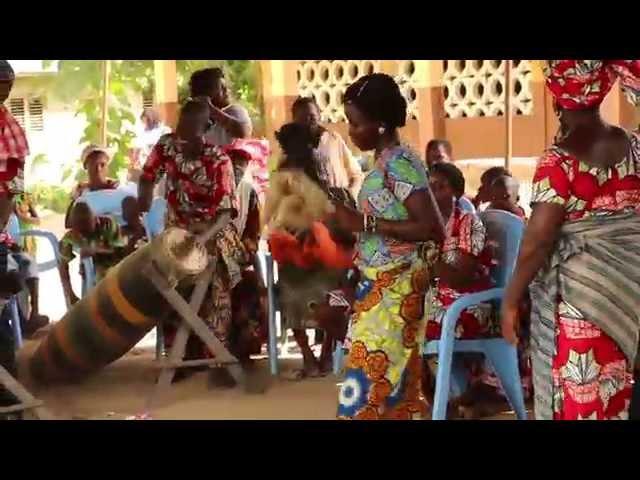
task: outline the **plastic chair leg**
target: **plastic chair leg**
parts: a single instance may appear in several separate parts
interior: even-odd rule
[[[336,341],[336,346],[333,355],[333,371],[334,375],[338,376],[342,369],[344,361],[344,356],[345,354],[342,342]]]
[[[156,360],[160,360],[161,358],[165,357],[167,353],[165,347],[163,322],[159,322],[156,327]]]
[[[524,400],[523,390],[519,370],[517,352],[516,347],[510,345],[500,338],[496,340],[486,344],[484,348],[486,357],[494,370],[500,382],[510,404],[516,413],[518,420],[527,420],[527,415]]]
[[[469,384],[469,375],[461,359],[454,354],[451,365],[450,386],[450,398],[460,397],[467,389]]]
[[[11,322],[13,331],[15,346],[16,350],[20,349],[23,345],[23,339],[18,308],[17,298],[14,296],[10,299],[9,306],[10,310]]]
[[[432,420],[446,420],[447,407],[450,391],[450,378],[452,365],[453,349],[453,332],[448,332],[443,331],[438,350],[438,366],[436,378],[436,385],[433,411],[432,416]]]
[[[268,252],[265,256],[267,286],[268,304],[268,349],[270,369],[271,374],[275,376],[279,374],[278,361],[277,330],[276,323],[276,308],[274,282],[274,269],[273,260],[270,254]]]

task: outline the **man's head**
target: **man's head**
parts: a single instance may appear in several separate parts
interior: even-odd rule
[[[146,130],[152,130],[158,127],[160,123],[160,116],[157,110],[153,108],[144,108],[143,112],[140,118]]]
[[[217,67],[199,70],[193,73],[189,82],[191,98],[204,97],[209,97],[213,105],[219,108],[223,108],[230,104],[229,94],[223,70]]]
[[[83,236],[92,234],[95,230],[95,217],[88,204],[83,202],[78,202],[73,205],[70,217],[71,228],[76,232]]]
[[[298,97],[295,101],[292,107],[292,116],[293,122],[310,127],[313,131],[319,127],[320,117],[320,109],[313,97]]]
[[[442,139],[434,139],[429,141],[426,148],[425,158],[428,168],[431,169],[436,163],[446,163],[452,161],[452,147],[449,141]]]
[[[519,191],[519,185],[516,179],[507,175],[501,175],[494,180],[489,190],[489,199],[493,205],[505,205],[516,206],[518,201]]]
[[[0,104],[4,103],[4,102],[8,97],[11,91],[15,79],[15,75],[13,69],[7,60],[0,60]]]
[[[209,110],[207,105],[201,102],[195,101],[189,101],[182,107],[176,130],[176,132],[181,139],[188,140],[201,137],[205,134],[208,125],[209,117]]]
[[[138,201],[134,196],[128,196],[123,199],[122,204],[122,214],[123,218],[127,225],[139,223],[141,214],[139,206]]]
[[[493,183],[498,177],[505,176],[511,176],[511,173],[505,168],[501,166],[497,166],[487,169],[481,176],[481,184],[478,190],[477,197],[476,197],[479,203],[483,203],[491,201],[490,194],[490,189]]]

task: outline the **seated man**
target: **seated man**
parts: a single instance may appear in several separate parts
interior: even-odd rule
[[[449,141],[442,139],[431,139],[426,146],[425,157],[426,163],[429,170],[437,163],[447,163],[452,162],[452,147]]]
[[[60,269],[64,292],[71,304],[75,304],[79,300],[73,291],[69,274],[69,263],[75,258],[74,249],[79,250],[81,258],[92,257],[95,269],[96,281],[100,281],[111,267],[115,266],[126,254],[125,247],[119,227],[116,221],[112,217],[95,216],[88,205],[83,202],[78,202],[73,206],[70,216],[71,229],[67,231],[60,241],[60,250],[61,262]],[[87,274],[81,270],[82,275]]]

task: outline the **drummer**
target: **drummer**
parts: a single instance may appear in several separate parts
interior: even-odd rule
[[[233,165],[231,159],[222,147],[214,145],[205,135],[209,119],[209,105],[195,101],[189,101],[183,106],[175,133],[164,135],[154,147],[145,164],[140,180],[138,197],[144,212],[150,208],[154,186],[166,173],[167,227],[176,226],[198,234],[210,229],[221,214],[227,212],[237,216],[237,206]],[[206,297],[200,310],[200,316],[215,335],[232,354],[239,356],[238,346],[234,339],[243,336],[241,331],[244,327],[235,323],[232,313],[232,291],[242,279],[242,271],[249,261],[249,256],[234,223],[230,223],[205,244],[211,258],[215,260],[215,269]],[[212,357],[211,353],[199,339],[192,336],[187,346],[187,359]],[[230,387],[236,384],[225,369],[212,369],[212,381],[219,386]],[[262,379],[258,376],[249,375],[248,387],[260,391],[264,389]],[[172,343],[175,331],[175,321],[165,329],[166,342]],[[253,373],[252,363],[239,358],[246,373]],[[180,369],[178,379],[183,378],[195,370]]]

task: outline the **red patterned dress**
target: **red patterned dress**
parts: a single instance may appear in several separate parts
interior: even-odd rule
[[[486,237],[486,229],[477,214],[463,211],[456,206],[446,225],[446,235],[441,257],[444,262],[453,263],[461,253],[469,254],[478,260],[477,281],[472,286],[462,289],[454,289],[442,281],[438,281],[434,298],[431,302],[427,320],[426,335],[427,340],[440,339],[442,322],[449,306],[464,295],[489,289],[493,286],[489,273],[494,261],[491,247]],[[455,331],[455,338],[466,340],[501,336],[497,312],[493,303],[486,302],[469,308],[462,312],[458,320]],[[478,362],[474,356],[469,356],[465,364],[470,372],[472,382],[478,380],[497,389],[499,393],[503,394],[500,382],[491,369],[486,367],[484,362]],[[518,349],[521,375],[525,398],[530,397],[532,392],[531,383],[531,372],[527,341],[522,341]],[[523,308],[522,315],[528,314]]]
[[[222,148],[204,140],[201,154],[196,158],[186,158],[176,134],[168,134],[161,137],[149,156],[143,168],[141,179],[156,183],[166,174],[166,197],[168,205],[167,225],[184,228],[196,234],[203,232],[214,222],[219,212],[236,208],[234,171],[231,159]],[[212,258],[218,258],[209,292],[200,311],[200,315],[219,339],[234,352],[241,348],[234,343],[243,336],[233,329],[231,290],[242,280],[242,271],[248,261],[248,255],[232,222],[214,238],[207,242],[206,247]],[[189,341],[187,356],[193,358],[210,356],[208,349],[193,336]],[[167,332],[167,347],[172,343],[174,330],[170,328]]]
[[[446,225],[446,235],[442,251],[442,261],[453,264],[459,254],[469,254],[478,260],[478,281],[471,286],[463,289],[455,289],[440,280],[437,285],[435,295],[429,309],[426,331],[426,338],[430,340],[439,339],[441,332],[441,324],[448,308],[451,304],[464,295],[485,290],[492,287],[489,271],[492,263],[492,258],[490,250],[486,244],[486,230],[479,217],[472,213],[463,211],[456,205]],[[460,316],[455,331],[456,339],[472,339],[500,335],[493,306],[489,303],[483,303],[465,310]]]
[[[553,418],[559,420],[604,419],[627,419],[632,390],[632,377],[626,357],[614,340],[587,318],[576,308],[558,297],[556,308],[556,352],[552,363],[553,386]],[[606,215],[625,210],[637,210],[640,205],[640,138],[635,134],[630,134],[631,150],[629,155],[614,167],[606,168],[591,167],[557,146],[552,147],[539,161],[534,177],[532,203],[553,203],[565,207],[565,221],[578,221],[594,215]]]
[[[25,159],[29,154],[29,149],[27,140],[23,129],[10,113],[5,106],[0,105],[0,195],[7,195],[11,196],[18,193],[22,193],[24,186],[24,167]]]

